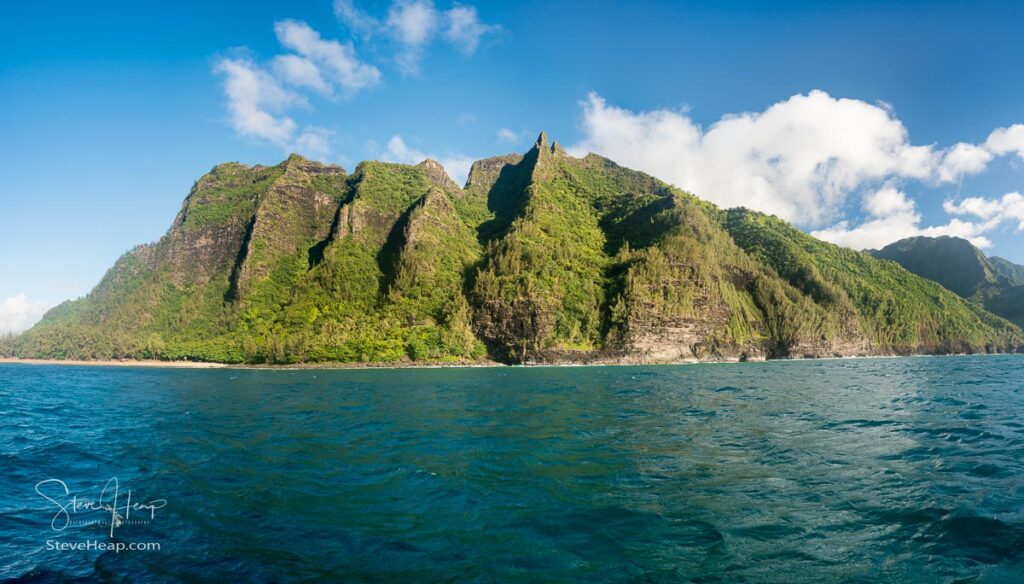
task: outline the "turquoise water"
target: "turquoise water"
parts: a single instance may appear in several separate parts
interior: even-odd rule
[[[1024,570],[1024,356],[996,356],[787,362],[691,366],[321,371],[199,370],[0,365],[0,578],[47,581],[385,581],[580,582],[1023,581]],[[98,494],[110,477],[118,477],[120,507],[129,488],[135,506],[110,538],[110,500]],[[160,550],[49,550],[54,542],[160,543]],[[56,511],[73,496],[99,503],[100,510],[82,509],[64,518],[79,522],[55,532]]]

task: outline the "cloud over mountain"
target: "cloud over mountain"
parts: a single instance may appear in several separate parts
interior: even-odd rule
[[[726,115],[704,129],[684,111],[668,109],[635,112],[610,104],[595,92],[582,101],[583,138],[569,149],[579,156],[591,150],[648,172],[725,207],[742,206],[769,213],[806,227],[819,228],[814,235],[853,247],[877,247],[912,234],[946,234],[964,236],[984,247],[989,241],[982,236],[999,222],[952,219],[948,224],[926,227],[914,201],[894,185],[914,181],[928,185],[958,182],[964,176],[983,173],[994,158],[1011,153],[1024,154],[1024,124],[994,130],[984,144],[959,143],[947,148],[912,143],[905,125],[885,105],[832,96],[818,90],[788,98],[761,111]],[[855,225],[843,218],[852,197],[863,196],[861,207],[868,211],[862,225]]]
[[[20,294],[0,300],[0,334],[13,333],[18,333],[28,329],[42,318],[43,314],[50,308],[48,304],[32,300],[24,294]]]

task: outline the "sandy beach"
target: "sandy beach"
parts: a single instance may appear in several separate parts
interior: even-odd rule
[[[220,363],[179,361],[139,360],[71,360],[27,359],[0,357],[0,363],[8,363],[38,365],[116,366],[121,367],[155,367],[188,368],[217,368],[228,367],[229,365]]]

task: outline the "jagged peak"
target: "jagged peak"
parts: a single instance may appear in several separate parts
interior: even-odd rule
[[[550,141],[547,133],[542,131],[528,154],[536,154],[539,159],[545,157],[550,154],[555,157],[570,157],[560,143],[556,141]]]
[[[542,151],[549,150],[549,142],[547,133],[543,130],[539,135],[535,143],[534,148]]]
[[[462,190],[451,178],[442,164],[435,160],[428,158],[416,165],[423,169],[427,177],[431,182],[439,187],[455,190]]]
[[[557,143],[553,144],[549,142],[547,133],[542,131],[538,137],[534,145],[524,157],[527,168],[532,177],[537,177],[544,176],[555,168],[553,164],[556,158],[560,158],[564,155],[564,151]]]

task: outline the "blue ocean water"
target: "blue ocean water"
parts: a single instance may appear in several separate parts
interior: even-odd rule
[[[0,365],[0,579],[23,581],[233,582],[352,581],[611,582],[1024,581],[1024,355],[814,361],[643,367],[511,368],[404,370],[201,370]],[[160,549],[57,549],[87,542],[158,545]]]

